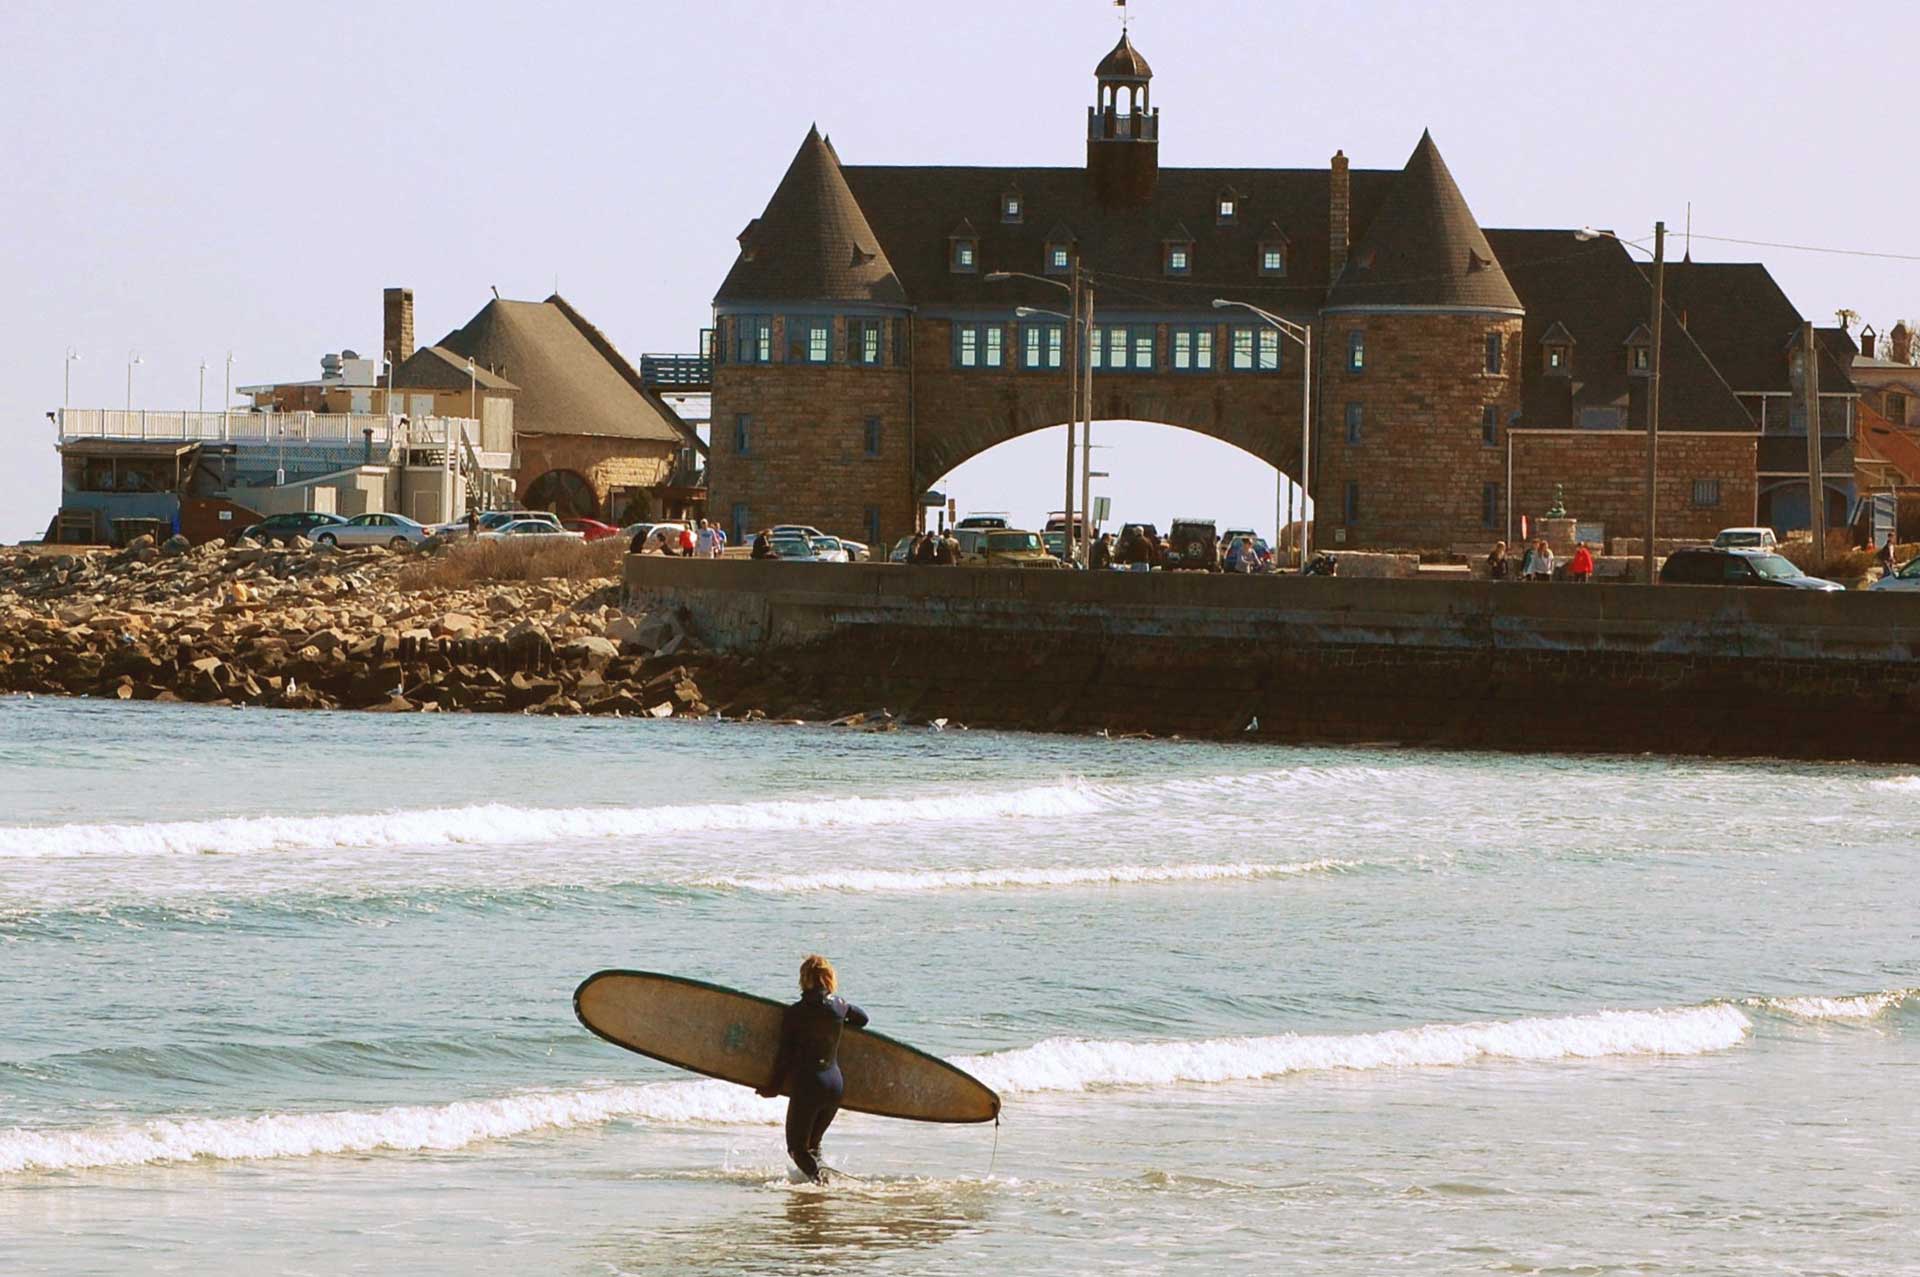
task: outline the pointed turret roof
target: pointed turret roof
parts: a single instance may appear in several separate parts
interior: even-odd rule
[[[905,304],[905,292],[844,177],[837,155],[816,129],[812,127],[760,218],[742,236],[742,251],[716,297],[715,301],[827,301]]]
[[[1522,313],[1522,305],[1428,132],[1424,134],[1381,208],[1354,249],[1328,298],[1328,309],[1413,306],[1444,309],[1487,310]]]
[[[1124,33],[1112,51],[1101,60],[1096,69],[1096,78],[1102,80],[1146,80],[1152,78],[1152,72],[1147,62],[1132,45],[1128,34]]]

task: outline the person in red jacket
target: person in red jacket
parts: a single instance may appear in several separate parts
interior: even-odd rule
[[[1568,566],[1568,574],[1571,580],[1578,583],[1590,582],[1594,568],[1594,559],[1588,547],[1582,543],[1577,545]]]

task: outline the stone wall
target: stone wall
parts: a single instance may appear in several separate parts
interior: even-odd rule
[[[669,479],[680,448],[672,442],[599,436],[522,434],[518,438],[517,496],[524,502],[530,486],[549,471],[562,470],[578,473],[593,489],[597,505],[596,517],[621,517],[624,512],[608,508],[614,489],[651,488]]]
[[[1645,435],[1643,431],[1520,431],[1513,435],[1514,530],[1522,513],[1535,523],[1551,505],[1555,484],[1561,485],[1567,513],[1582,522],[1604,522],[1608,538],[1633,537],[1636,548],[1645,533]],[[1661,431],[1656,488],[1659,543],[1709,541],[1721,528],[1754,524],[1757,498],[1756,435],[1723,433],[1678,433]],[[1695,480],[1718,480],[1718,505],[1695,505]]]
[[[1578,751],[1637,751],[1919,760],[1920,596],[1616,585],[1521,585],[1463,581],[1385,581],[1189,574],[1071,573],[697,561],[629,557],[624,581],[627,607],[680,612],[699,641],[766,660],[768,678],[803,683],[840,711],[873,708],[984,725],[1306,740],[1375,741]]]

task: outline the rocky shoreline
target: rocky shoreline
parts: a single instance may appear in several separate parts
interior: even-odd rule
[[[617,607],[619,551],[577,545],[542,549],[566,574],[541,576],[521,547],[456,546],[434,553],[334,549],[297,539],[283,546],[141,540],[119,552],[41,550],[0,553],[0,693],[57,694],[111,699],[315,709],[644,715],[650,717],[765,717],[770,706],[741,699],[755,681],[740,661],[701,651],[673,616],[627,616]],[[532,577],[490,577],[489,568]]]

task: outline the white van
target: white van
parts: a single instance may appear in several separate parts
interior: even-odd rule
[[[1711,544],[1717,548],[1754,548],[1772,551],[1777,549],[1777,541],[1774,531],[1767,527],[1737,527],[1720,530]]]

